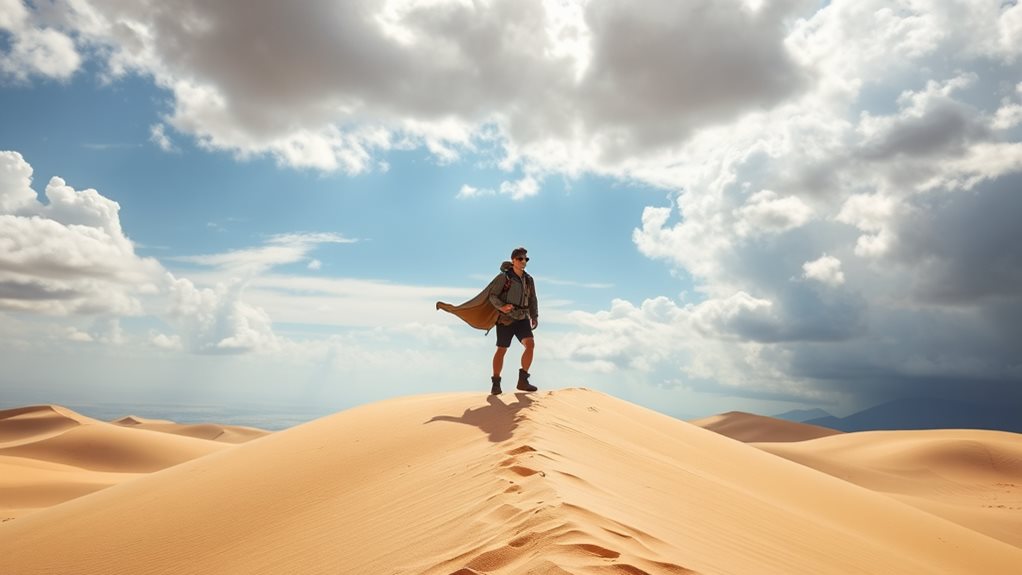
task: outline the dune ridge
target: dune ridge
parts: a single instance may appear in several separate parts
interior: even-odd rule
[[[1021,549],[881,494],[721,435],[591,390],[570,389],[489,397],[474,393],[438,394],[395,399],[363,406],[183,463],[0,525],[0,571],[25,574],[61,572],[118,574],[139,573],[420,573],[439,575],[546,573],[706,573],[1007,573],[1022,562]],[[51,553],[55,541],[61,541],[61,553]]]
[[[743,442],[794,442],[839,434],[843,432],[824,427],[774,418],[738,411],[733,411],[704,418],[688,421],[692,424]]]
[[[122,482],[221,450],[233,443],[238,443],[269,433],[256,430],[226,428],[222,426],[188,426],[165,422],[140,423],[130,427],[96,420],[57,405],[38,405],[0,411],[0,521],[6,521],[101,490]]]
[[[192,424],[182,424],[167,420],[141,418],[136,416],[128,416],[111,422],[117,425],[138,429],[142,429],[212,441],[236,444],[246,442],[267,435],[272,432],[252,427],[225,425],[212,423]]]

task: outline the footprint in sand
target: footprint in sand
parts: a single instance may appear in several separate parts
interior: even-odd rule
[[[509,468],[509,470],[519,475],[524,477],[531,476],[537,474],[545,478],[545,472],[536,470],[522,466],[513,466]]]
[[[518,455],[529,452],[535,452],[535,449],[528,445],[524,445],[506,452],[509,455]]]

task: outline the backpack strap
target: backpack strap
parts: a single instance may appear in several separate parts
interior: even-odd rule
[[[523,289],[526,301],[530,300],[533,287],[533,277],[526,272],[523,275],[522,281],[523,285]],[[513,272],[509,270],[505,272],[505,282],[500,294],[502,299],[509,290],[513,280],[512,280],[511,275]]]

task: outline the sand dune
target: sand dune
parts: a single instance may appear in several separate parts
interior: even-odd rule
[[[839,434],[843,432],[828,428],[767,417],[749,413],[733,411],[727,413],[690,421],[690,423],[743,442],[794,442]]]
[[[228,443],[198,439],[200,431],[220,437],[227,433],[235,433],[234,444],[242,440],[241,432],[257,437],[257,430],[235,430],[218,426],[179,426],[171,422],[150,424],[178,430],[176,435],[106,423],[79,414],[59,406],[43,405],[0,411],[0,520],[7,520],[106,488],[116,484],[224,449]]]
[[[97,421],[81,415],[62,407],[50,405],[26,407],[0,411],[0,448],[11,447],[21,444],[34,442],[47,437],[57,435],[67,430],[85,424],[97,423]]]
[[[396,399],[356,408],[159,471],[0,525],[0,573],[158,574],[163,573],[273,574],[281,573],[424,574],[447,575],[546,573],[573,574],[770,573],[1012,573],[1022,562],[1022,549],[849,482],[720,435],[596,392],[573,389],[525,395],[438,394]]]
[[[252,427],[220,425],[211,423],[199,424],[179,424],[172,421],[155,419],[147,419],[135,416],[127,416],[112,422],[117,425],[139,429],[143,429],[206,440],[237,444],[268,435],[270,432]]]
[[[1022,548],[1022,434],[981,430],[926,430],[921,431],[884,431],[851,433],[799,443],[759,443],[754,445],[766,451],[875,491],[889,494],[901,501]]]

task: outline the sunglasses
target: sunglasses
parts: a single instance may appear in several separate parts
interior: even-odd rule
[[[528,259],[530,258],[526,257],[519,256],[514,258],[515,260],[527,262],[530,260]]]

